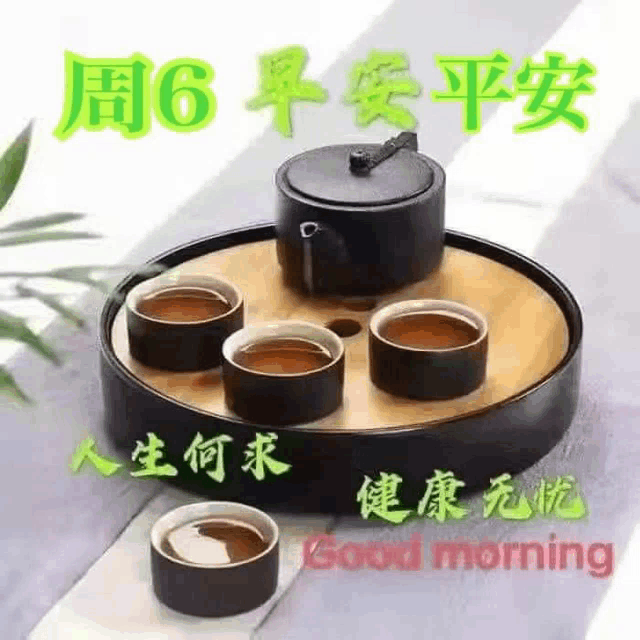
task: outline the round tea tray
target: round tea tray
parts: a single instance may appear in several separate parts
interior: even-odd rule
[[[274,225],[261,225],[203,239],[170,251],[152,262],[188,274],[219,274],[234,282],[245,294],[246,324],[292,318],[332,327],[339,333],[358,333],[343,337],[346,354],[344,404],[339,410],[316,422],[283,427],[248,423],[231,413],[225,406],[220,369],[193,373],[173,373],[147,368],[130,357],[122,299],[144,277],[134,273],[121,282],[103,309],[100,325],[101,368],[107,433],[112,441],[130,457],[138,441],[146,447],[150,432],[164,442],[156,465],[170,463],[178,475],[163,477],[178,486],[215,499],[231,499],[255,505],[314,512],[354,512],[360,508],[356,497],[367,475],[374,482],[383,471],[401,477],[397,497],[406,508],[415,508],[425,490],[425,482],[436,469],[451,471],[466,484],[465,491],[487,487],[490,479],[506,472],[517,474],[549,452],[572,422],[579,389],[582,324],[580,309],[568,289],[543,267],[511,250],[474,237],[447,231],[444,257],[439,271],[425,280],[376,298],[306,297],[284,286],[276,255]],[[438,298],[459,301],[485,314],[489,325],[488,377],[480,389],[462,398],[445,401],[417,401],[388,395],[369,382],[367,324],[374,311],[389,303],[412,298]],[[291,465],[284,473],[272,460]],[[229,439],[212,440],[224,433]]]

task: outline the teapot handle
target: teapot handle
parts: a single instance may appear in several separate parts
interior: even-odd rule
[[[383,143],[375,153],[371,154],[359,149],[352,151],[349,157],[349,167],[351,172],[356,175],[366,175],[375,167],[392,156],[399,150],[405,148],[417,152],[418,148],[418,140],[416,132],[405,131]]]

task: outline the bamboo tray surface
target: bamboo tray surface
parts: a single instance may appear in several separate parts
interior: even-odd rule
[[[277,260],[275,239],[230,247],[189,260],[168,271],[194,275],[219,274],[233,281],[243,292],[245,299],[245,324],[290,319],[325,325],[337,319],[352,319],[361,323],[360,333],[344,339],[346,357],[344,403],[339,410],[319,420],[298,427],[322,430],[386,430],[419,423],[424,427],[488,409],[520,394],[552,373],[568,352],[569,329],[563,312],[552,297],[524,274],[487,257],[447,245],[440,269],[429,278],[386,295],[368,299],[306,297],[284,286]],[[489,327],[488,371],[486,381],[478,390],[464,397],[443,401],[417,401],[393,396],[378,389],[370,382],[368,364],[368,321],[376,310],[389,303],[415,298],[449,299],[463,303],[486,315]],[[171,373],[146,367],[133,359],[129,353],[124,307],[120,307],[114,319],[111,336],[114,355],[130,373],[148,388],[163,396],[200,412],[244,422],[226,408],[220,369],[191,373]]]

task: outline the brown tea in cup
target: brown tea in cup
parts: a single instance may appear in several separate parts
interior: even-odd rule
[[[380,327],[379,332],[382,337],[398,345],[420,349],[447,349],[459,347],[472,343],[479,338],[480,333],[477,327],[457,315],[440,311],[426,311],[403,314],[392,318]]]
[[[220,366],[222,358],[222,345],[225,339],[244,325],[244,305],[242,292],[231,282],[217,275],[197,275],[168,273],[141,282],[128,291],[125,302],[127,329],[130,353],[137,361],[146,366],[163,370],[180,372],[208,370]]]
[[[264,425],[303,424],[322,417],[338,409],[343,399],[345,350],[341,338],[328,328],[301,321],[279,321],[248,326],[228,337],[222,347],[223,359],[222,374],[226,405],[236,415],[251,422]]]
[[[213,290],[196,287],[180,286],[182,287],[171,287],[157,291],[141,299],[138,303],[136,308],[140,313],[157,320],[180,323],[191,322],[197,322],[215,318],[229,312],[232,307],[231,303],[219,293]]]
[[[249,344],[236,351],[233,358],[237,364],[246,368],[263,373],[278,374],[291,374],[307,372],[322,368],[332,362],[333,357],[329,349],[314,341],[297,337],[263,339]]]
[[[385,392],[398,396],[421,400],[443,400],[463,396],[479,388],[486,377],[488,344],[488,324],[484,317],[472,308],[454,301],[432,299],[403,300],[386,306],[376,312],[369,321],[369,354],[370,376],[374,385]]]
[[[220,617],[243,613],[264,604],[277,590],[279,569],[279,530],[276,522],[265,513],[253,507],[231,502],[217,501],[188,504],[169,511],[155,522],[150,533],[151,574],[154,593],[163,604],[181,613],[207,617]]]
[[[230,519],[213,517],[196,520],[179,526],[168,532],[162,541],[161,548],[167,555],[187,563],[211,566],[226,565],[246,561],[259,555],[265,551],[269,545],[257,529],[246,523]]]

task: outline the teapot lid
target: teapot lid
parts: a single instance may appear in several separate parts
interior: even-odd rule
[[[314,149],[301,154],[288,162],[285,177],[291,189],[308,198],[336,205],[361,206],[384,205],[402,201],[416,196],[430,188],[434,180],[434,173],[426,158],[417,153],[417,135],[412,132],[404,132],[381,145],[373,144],[357,144],[332,146]]]

